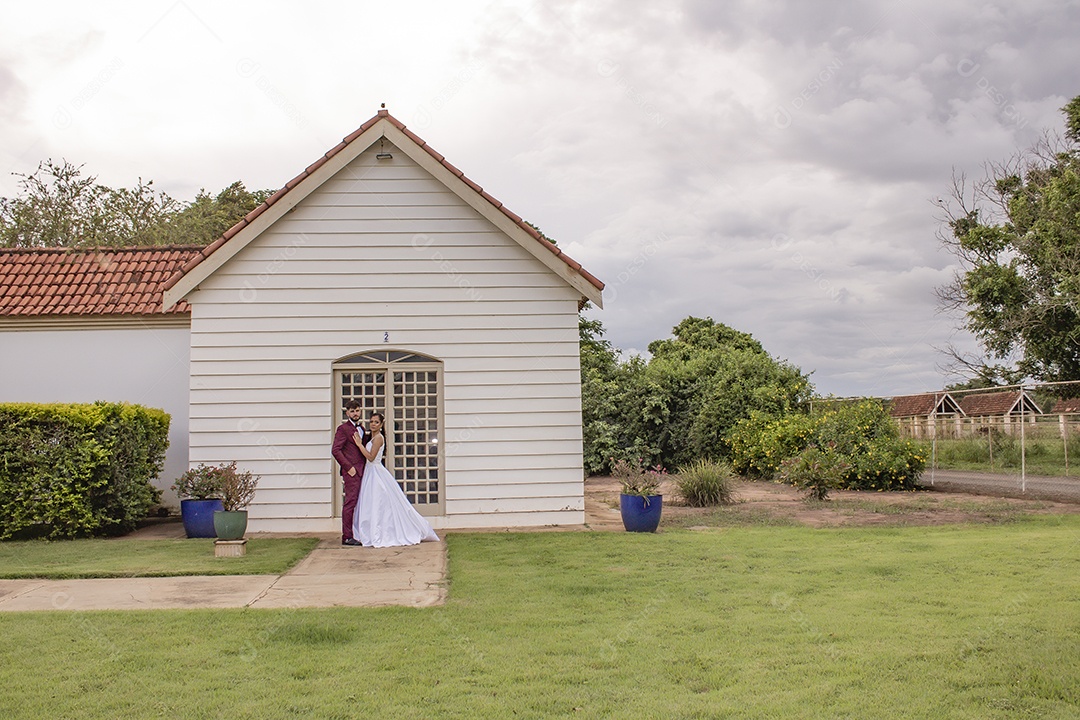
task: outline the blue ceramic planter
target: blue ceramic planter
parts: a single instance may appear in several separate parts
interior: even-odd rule
[[[181,501],[181,514],[184,527],[188,538],[216,538],[214,523],[214,512],[223,510],[222,500],[216,498],[211,499],[186,499]]]
[[[655,532],[660,520],[662,508],[662,495],[657,495],[646,498],[641,496],[620,494],[620,510],[625,530],[629,532]]]

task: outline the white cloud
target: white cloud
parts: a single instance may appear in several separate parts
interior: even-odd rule
[[[1075,3],[885,2],[818,4],[783,2],[484,2],[400,4],[340,3],[235,5],[193,1],[172,4],[74,3],[62,14],[42,4],[20,4],[0,30],[0,161],[6,171],[28,172],[50,155],[80,162],[110,185],[132,185],[140,175],[179,198],[242,179],[251,187],[277,187],[386,104],[392,112],[500,200],[559,240],[561,246],[609,285],[607,309],[597,313],[617,347],[643,349],[688,315],[707,316],[756,335],[769,351],[812,371],[819,390],[838,394],[912,392],[942,384],[937,348],[953,340],[955,320],[937,315],[932,289],[951,276],[953,259],[938,246],[933,198],[946,193],[953,167],[977,176],[981,162],[1003,158],[1060,124],[1059,108],[1076,93],[1074,38],[1080,29]],[[16,178],[0,176],[0,196],[14,193]]]

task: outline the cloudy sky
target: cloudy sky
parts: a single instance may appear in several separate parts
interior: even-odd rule
[[[242,180],[251,188],[277,188],[377,112],[381,104],[492,194],[559,241],[560,246],[608,285],[600,318],[612,343],[626,352],[641,351],[688,315],[708,316],[756,336],[770,353],[807,370],[821,393],[885,395],[941,388],[944,345],[974,348],[953,317],[938,314],[934,292],[956,269],[938,241],[935,199],[947,195],[953,170],[979,177],[985,160],[1001,160],[1063,125],[1059,109],[1080,91],[1080,1],[986,2],[967,0],[807,2],[758,0],[658,2],[599,0],[580,2],[296,2],[223,3],[198,0],[148,2],[22,3],[6,8],[0,43],[0,196],[17,193],[16,172],[31,173],[44,158],[67,158],[112,187],[132,187],[141,176],[180,200]]]

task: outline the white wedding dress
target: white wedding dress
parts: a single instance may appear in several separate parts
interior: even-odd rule
[[[439,541],[438,537],[429,522],[415,510],[392,475],[381,463],[385,444],[374,459],[366,462],[361,484],[358,503],[353,518],[353,536],[366,547],[388,547],[418,544],[423,541]],[[369,452],[372,444],[369,440],[367,447]]]

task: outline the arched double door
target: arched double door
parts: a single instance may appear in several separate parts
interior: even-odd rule
[[[386,448],[383,461],[416,509],[423,515],[441,515],[444,511],[444,495],[440,433],[442,426],[442,363],[435,358],[401,350],[378,350],[358,353],[333,363],[335,407],[339,410],[335,425],[345,420],[344,404],[354,399],[361,403],[365,425],[372,411],[385,414]],[[339,515],[341,506],[340,476],[336,474],[335,507]]]

